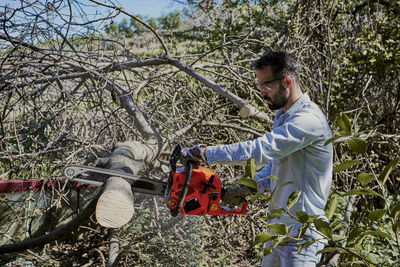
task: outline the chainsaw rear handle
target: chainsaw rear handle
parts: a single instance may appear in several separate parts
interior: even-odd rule
[[[247,209],[248,202],[246,201],[245,201],[240,209],[236,208],[231,208],[224,206],[220,206],[221,210],[222,211],[218,214],[225,215],[242,215],[246,213]]]
[[[242,215],[246,213],[248,204],[247,200],[244,198],[242,198],[243,202],[242,207],[240,208],[231,208],[226,206],[220,205],[220,215]],[[226,188],[222,188],[221,193],[221,200],[226,190]]]
[[[184,182],[183,187],[180,194],[179,199],[175,208],[176,209],[171,210],[171,215],[174,217],[178,215],[181,209],[186,196],[188,191],[192,175],[193,165],[193,161],[189,160],[187,163],[186,172],[186,177]]]

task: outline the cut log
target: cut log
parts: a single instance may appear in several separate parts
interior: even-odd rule
[[[130,182],[119,177],[110,177],[107,180],[103,188],[103,192],[97,203],[96,212],[96,217],[99,224],[108,228],[118,228],[129,222],[133,215],[134,209],[133,195]],[[154,150],[148,146],[135,141],[130,141],[117,144],[116,148],[113,152],[108,161],[106,168],[136,175],[144,168],[146,158],[150,161],[155,158]]]
[[[109,177],[103,186],[104,190],[97,203],[96,212],[96,217],[99,224],[108,228],[118,228],[129,222],[133,215],[134,209],[133,194],[130,182],[119,177]],[[107,163],[106,168],[136,175],[142,170],[147,162],[151,162],[157,155],[154,145],[150,146],[136,141],[128,141],[116,144],[116,149],[114,150]]]
[[[131,185],[125,180],[119,177],[110,177],[106,182],[104,186],[104,190],[97,203],[96,212],[96,218],[99,224],[105,227],[112,228],[117,228],[121,227],[130,221],[133,215],[134,209],[133,200],[133,194],[131,190]]]

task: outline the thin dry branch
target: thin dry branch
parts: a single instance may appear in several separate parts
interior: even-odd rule
[[[127,15],[140,23],[150,30],[156,37],[161,44],[163,48],[166,55],[170,54],[169,53],[168,49],[164,42],[157,32],[149,25],[145,22],[139,18],[123,10],[123,7],[118,7],[114,5],[107,4],[93,0],[89,0],[92,2],[105,7],[115,9],[126,15]]]

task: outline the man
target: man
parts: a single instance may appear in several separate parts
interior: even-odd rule
[[[294,57],[289,53],[281,51],[268,51],[254,63],[256,75],[261,95],[271,109],[278,111],[275,116],[272,131],[254,140],[227,145],[211,146],[200,145],[182,150],[181,155],[183,162],[190,160],[201,160],[209,162],[224,162],[245,161],[253,157],[258,163],[266,163],[265,167],[256,175],[255,179],[258,183],[258,190],[262,192],[268,190],[272,192],[282,183],[293,182],[277,189],[273,196],[273,200],[278,206],[283,207],[287,210],[286,206],[289,195],[297,189],[300,193],[300,197],[294,206],[289,211],[293,214],[298,211],[304,211],[311,215],[318,215],[325,220],[324,210],[332,180],[332,167],[333,153],[331,143],[325,147],[324,143],[331,138],[331,131],[328,123],[324,115],[315,103],[311,101],[308,95],[303,93],[299,84],[299,67]],[[263,258],[262,266],[314,266],[320,261],[320,255],[316,255],[317,251],[323,249],[324,245],[322,242],[316,242],[299,253],[294,243],[288,246],[279,246],[273,249],[271,253]],[[251,194],[251,189],[241,185],[229,186],[223,197],[224,203],[238,204],[244,196]],[[269,223],[279,222],[288,225],[293,225],[292,235],[296,235],[301,223],[288,216],[284,216]],[[308,230],[304,236],[304,240],[322,237],[312,230]],[[275,176],[279,179],[263,179],[270,176]],[[270,204],[269,209],[277,208]],[[272,246],[272,242],[265,245]]]

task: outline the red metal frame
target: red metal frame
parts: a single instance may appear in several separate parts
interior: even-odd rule
[[[38,180],[0,180],[0,194],[11,193],[9,194],[16,193],[23,193],[29,191],[40,191],[42,188],[47,189],[55,189],[53,188],[59,189],[68,181],[63,178],[56,178],[54,179],[46,180],[42,179]],[[92,185],[86,185],[82,183],[77,183],[76,188],[84,186],[86,188],[97,187]]]

